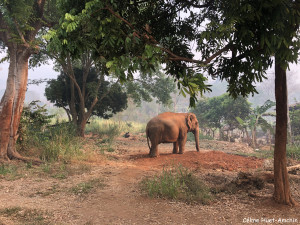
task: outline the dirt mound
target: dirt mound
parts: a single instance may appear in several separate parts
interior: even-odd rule
[[[135,163],[152,168],[157,167],[161,167],[180,164],[186,167],[194,169],[199,169],[203,168],[208,169],[218,169],[232,171],[248,171],[253,169],[262,168],[263,163],[263,159],[258,159],[254,157],[245,157],[216,151],[200,152],[194,152],[190,151],[183,154],[174,154],[162,153],[159,157],[155,158],[149,158],[149,156],[145,154],[139,154],[131,155],[130,159],[135,161]]]

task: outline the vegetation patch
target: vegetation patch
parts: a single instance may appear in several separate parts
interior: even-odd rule
[[[16,166],[12,164],[8,164],[5,163],[1,164],[0,165],[0,177],[3,177],[8,180],[15,180],[20,178],[23,177],[22,173],[19,173],[19,168]]]
[[[50,214],[46,212],[46,213],[40,210],[34,209],[28,209],[26,208],[24,209],[20,207],[8,207],[10,208],[5,208],[0,210],[0,215],[10,218],[10,219],[18,221],[21,224],[27,224],[38,225],[49,224],[50,222],[48,221],[49,215]]]
[[[160,198],[178,200],[183,201],[189,203],[200,203],[205,204],[209,203],[212,198],[209,188],[191,172],[187,169],[179,165],[180,166],[175,166],[169,169],[163,169],[161,174],[151,178],[145,178],[141,183],[142,190],[149,196],[153,198]]]
[[[288,146],[287,147],[287,157],[290,158],[297,160],[300,160],[300,145],[290,145]]]
[[[45,107],[46,106],[40,106],[38,101],[32,101],[28,106],[24,108],[19,128],[19,132],[20,134],[17,142],[18,146],[18,150],[23,153],[22,154],[31,156],[38,157],[44,161],[50,161],[69,160],[82,154],[81,150],[82,144],[81,139],[76,136],[76,130],[73,124],[69,123],[61,123],[51,124],[51,120],[55,116],[49,115]]]
[[[84,195],[90,193],[93,189],[97,188],[101,188],[105,187],[103,180],[99,179],[94,179],[84,182],[82,182],[73,187],[72,187],[70,191],[76,195]]]
[[[40,168],[40,172],[41,172],[50,176],[51,177],[59,179],[65,179],[69,177],[70,176],[76,175],[80,175],[86,173],[90,173],[91,171],[91,166],[86,164],[73,165],[65,163],[44,163]]]

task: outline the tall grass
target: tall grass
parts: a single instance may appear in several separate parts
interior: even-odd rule
[[[46,128],[44,131],[38,131],[40,132],[33,131],[29,131],[29,134],[26,139],[22,146],[26,150],[30,150],[34,149],[36,156],[37,154],[41,160],[48,161],[69,160],[73,157],[78,156],[82,154],[80,149],[82,145],[80,138],[76,137],[76,130],[72,124],[58,124],[55,126]]]
[[[181,166],[175,166],[170,169],[163,169],[161,174],[151,178],[145,178],[141,184],[142,190],[146,192],[148,196],[152,197],[156,197],[170,199],[179,200],[184,201],[190,203],[198,202],[199,203],[206,204],[210,201],[211,197],[209,189],[202,181],[198,179],[187,169]]]
[[[90,122],[90,124],[87,124],[86,129],[86,133],[93,133],[97,134],[101,136],[107,135],[108,136],[115,136],[128,132],[134,134],[143,133],[145,132],[146,124],[135,122],[117,121],[100,119],[98,118],[93,118]]]

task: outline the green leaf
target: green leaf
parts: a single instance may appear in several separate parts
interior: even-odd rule
[[[111,68],[114,63],[114,61],[108,61],[106,64],[106,66],[107,68]]]

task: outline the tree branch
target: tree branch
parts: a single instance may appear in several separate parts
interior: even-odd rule
[[[122,17],[112,10],[112,8],[107,5],[106,8],[109,12],[121,20],[129,26],[134,32],[134,36],[138,37],[139,38],[143,37],[151,42],[150,43],[150,44],[160,49],[170,55],[169,60],[174,61],[185,61],[185,62],[201,64],[206,65],[210,63],[213,59],[220,55],[224,52],[228,51],[230,49],[230,45],[229,44],[224,47],[209,57],[204,61],[188,58],[176,55],[175,53],[159,44],[159,42],[151,35],[150,34],[149,29],[146,24],[146,26],[143,30],[147,32],[143,34],[142,34],[128,21]],[[209,4],[213,1],[210,1],[210,2],[206,4]],[[205,5],[202,6],[205,7]]]
[[[18,33],[21,40],[25,46],[26,47],[30,47],[30,46],[27,41],[26,41],[24,36],[21,30],[20,30],[18,22],[14,19],[15,20],[13,20]]]

